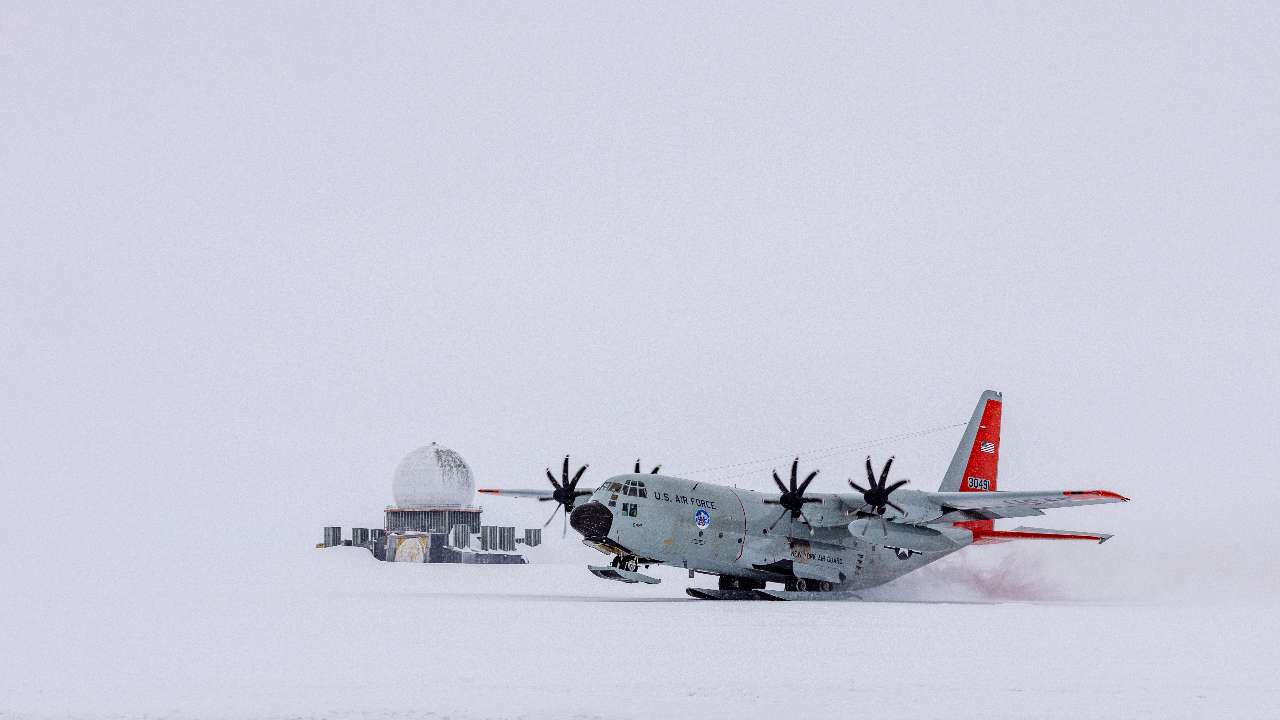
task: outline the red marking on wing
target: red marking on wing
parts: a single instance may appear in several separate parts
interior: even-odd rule
[[[970,530],[973,535],[973,545],[980,545],[1001,543],[1021,539],[1089,540],[1098,541],[1102,540],[1101,536],[1081,535],[1070,535],[1047,533],[1032,533],[1009,531],[994,531],[994,521],[986,520],[953,523],[954,527],[962,527]]]
[[[1108,491],[1066,491],[1062,494],[1069,496],[1084,495],[1090,495],[1100,497],[1115,498],[1126,502],[1130,499],[1116,493]]]
[[[502,490],[494,489],[478,489],[477,492],[481,493],[496,494],[500,494]]]
[[[988,532],[974,532],[974,545],[991,544],[1011,541],[1018,539],[1043,539],[1066,540],[1083,540],[1102,541],[1102,536],[1053,534],[1047,533],[1031,533],[1007,531],[990,531]]]

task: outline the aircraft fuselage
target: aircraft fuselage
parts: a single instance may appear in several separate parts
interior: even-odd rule
[[[739,488],[660,475],[626,474],[609,478],[586,501],[593,506],[585,513],[575,511],[575,529],[587,529],[585,542],[605,552],[635,557],[641,564],[660,563],[723,576],[794,585],[800,579],[813,589],[856,590],[881,585],[966,546],[973,536],[959,528],[949,533],[950,548],[924,552],[891,547],[875,528],[855,536],[847,521],[837,526],[810,526],[776,505],[763,502],[773,496]],[[837,495],[818,495],[824,508],[813,507],[812,512],[831,511],[843,502]],[[596,525],[586,527],[581,519],[595,513]],[[599,508],[609,511],[607,519]]]

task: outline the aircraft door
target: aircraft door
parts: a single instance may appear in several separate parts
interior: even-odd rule
[[[683,524],[674,524],[672,530],[671,536],[665,540],[663,547],[664,554],[678,555],[683,553],[686,544],[690,536],[691,526]]]
[[[713,557],[717,560],[731,562],[739,556],[743,548],[745,524],[740,512],[734,512],[715,518],[712,523],[712,540],[710,544]]]

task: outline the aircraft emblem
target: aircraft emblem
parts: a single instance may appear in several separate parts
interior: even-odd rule
[[[701,529],[705,529],[710,523],[709,513],[705,510],[699,509],[695,515],[696,525]]]

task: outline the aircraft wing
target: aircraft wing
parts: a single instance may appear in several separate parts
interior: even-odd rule
[[[493,489],[477,489],[477,493],[500,495],[512,497],[523,497],[534,498],[545,501],[554,499],[552,490]]]
[[[1128,498],[1109,491],[1094,490],[1090,491],[1017,491],[925,493],[929,501],[941,506],[943,512],[941,516],[927,521],[931,524],[1040,515],[1047,509],[1121,502],[1127,502]]]

